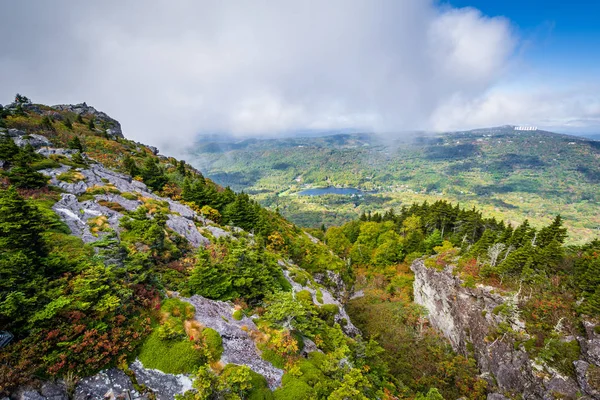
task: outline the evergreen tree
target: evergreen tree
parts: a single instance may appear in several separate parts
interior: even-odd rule
[[[18,146],[14,142],[8,135],[0,135],[0,160],[7,162],[11,162],[14,161],[20,150]]]
[[[85,123],[83,119],[81,114],[78,114],[76,118],[76,122],[80,124],[84,124]]]
[[[67,147],[70,149],[78,150],[79,152],[83,152],[84,150],[82,143],[78,136],[75,136],[67,142]]]
[[[70,118],[66,117],[63,123],[66,128],[70,130],[72,130],[73,126],[71,121]]]
[[[88,130],[95,131],[95,128],[94,119],[95,118],[91,117],[88,123],[88,127],[90,129]]]
[[[185,166],[186,164],[184,160],[180,160],[177,166],[177,170],[181,175],[185,177],[186,173],[186,168]]]
[[[567,229],[562,226],[562,217],[558,214],[550,225],[541,229],[538,234],[536,240],[536,245],[540,247],[545,247],[553,241],[557,241],[561,245],[563,244],[567,236]]]
[[[154,190],[161,190],[168,181],[168,179],[164,173],[155,160],[151,157],[147,157],[144,163],[144,167],[141,172],[141,176],[142,176],[145,184]]]
[[[135,177],[140,175],[140,171],[135,162],[129,155],[126,155],[123,160],[123,168],[128,172],[131,177]]]
[[[30,189],[41,188],[47,184],[48,178],[42,174],[36,171],[31,167],[31,163],[39,157],[35,152],[32,146],[29,144],[22,149],[18,153],[14,158],[14,162],[15,166],[5,173],[11,184],[18,188],[25,188]]]

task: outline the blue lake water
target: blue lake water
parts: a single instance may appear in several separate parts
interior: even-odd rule
[[[355,188],[345,188],[329,187],[324,188],[318,188],[308,189],[298,192],[298,195],[317,196],[330,194],[345,195],[354,195],[363,194],[363,191]]]

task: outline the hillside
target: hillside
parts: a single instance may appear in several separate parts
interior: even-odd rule
[[[50,400],[120,398],[153,399],[276,399],[493,399],[600,398],[600,241],[593,241],[580,246],[565,246],[567,232],[559,215],[538,230],[525,221],[516,227],[471,208],[463,208],[445,201],[417,204],[380,214],[375,211],[340,226],[305,231],[241,193],[220,186],[184,161],[159,155],[158,149],[126,139],[117,120],[85,104],[44,107],[18,95],[15,102],[0,109],[0,394],[15,399]],[[315,139],[354,149],[370,138],[353,136]]]
[[[487,214],[518,224],[527,217],[535,227],[549,223],[554,215],[561,213],[570,232],[569,243],[582,243],[597,236],[600,221],[598,212],[600,173],[600,144],[596,141],[542,131],[517,131],[509,126],[430,136],[408,135],[392,141],[368,134],[345,134],[313,138],[292,138],[199,143],[192,154],[192,164],[199,167],[215,181],[250,194],[263,205],[273,209],[278,208],[283,215],[301,226],[313,227],[337,225],[355,218],[363,212],[385,210],[427,200],[431,202],[443,198],[468,207],[475,206]],[[296,194],[305,188],[330,186],[358,188],[365,191],[362,196],[302,196]]]
[[[104,397],[158,399],[187,398],[268,399],[328,398],[381,398],[439,396],[438,390],[451,396],[472,393],[475,399],[483,394],[474,364],[451,350],[448,342],[431,327],[420,330],[429,340],[414,345],[420,352],[432,351],[434,364],[457,363],[452,372],[433,369],[423,383],[410,376],[405,382],[392,375],[375,338],[362,337],[343,307],[353,293],[355,274],[347,261],[334,254],[326,245],[274,213],[261,207],[247,196],[218,186],[184,161],[159,155],[157,149],[126,139],[117,121],[85,104],[52,106],[33,104],[25,97],[17,96],[16,101],[0,109],[0,394],[22,399],[95,399]],[[462,388],[454,388],[454,377],[464,383]]]

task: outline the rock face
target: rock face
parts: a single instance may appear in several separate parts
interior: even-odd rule
[[[55,110],[72,112],[81,116],[89,115],[93,116],[106,130],[106,133],[111,136],[122,138],[124,137],[122,131],[120,123],[109,116],[105,113],[97,110],[93,107],[89,106],[84,102],[79,104],[71,105],[56,105],[52,107]]]
[[[260,353],[248,332],[252,330],[258,330],[252,319],[244,316],[240,321],[236,320],[232,317],[233,309],[232,305],[226,302],[211,300],[194,294],[191,298],[180,298],[194,306],[196,310],[195,319],[203,325],[217,331],[222,337],[224,350],[220,361],[225,364],[231,363],[241,365],[246,365],[254,371],[264,376],[269,386],[272,390],[280,386],[284,370],[277,368],[261,358]]]
[[[83,178],[75,182],[68,182],[57,179],[60,175],[72,169],[64,165],[58,168],[41,170],[41,172],[50,178],[50,183],[68,192],[53,206],[54,210],[68,226],[73,234],[78,236],[88,243],[101,239],[106,233],[100,232],[94,235],[91,231],[87,221],[102,215],[107,217],[110,228],[118,233],[119,229],[119,222],[123,214],[101,205],[97,202],[103,200],[108,202],[117,203],[127,211],[132,211],[142,205],[142,201],[125,198],[120,193],[133,193],[141,198],[146,198],[165,202],[169,207],[170,214],[168,215],[167,226],[174,231],[186,238],[192,247],[197,247],[208,244],[209,240],[200,234],[194,222],[205,224],[212,222],[199,215],[189,207],[171,199],[158,196],[150,192],[144,183],[132,179],[128,176],[107,169],[100,164],[91,164],[88,168],[76,170]],[[92,189],[103,187],[108,188],[107,193],[94,195],[94,200],[79,202],[76,196],[81,195]],[[63,149],[47,149],[42,153],[55,154],[71,154]],[[110,193],[111,189],[119,193]]]
[[[586,360],[576,362],[577,380],[563,375],[554,370],[538,364],[532,359],[522,346],[516,348],[512,338],[508,335],[501,336],[492,341],[488,338],[495,333],[499,323],[509,323],[514,331],[523,331],[524,323],[518,319],[518,313],[499,315],[493,311],[502,303],[510,310],[511,300],[494,293],[492,287],[465,288],[460,279],[452,274],[450,268],[442,271],[425,267],[423,260],[416,260],[410,267],[415,272],[414,293],[415,302],[428,309],[430,323],[442,332],[449,340],[455,350],[466,355],[472,350],[473,354],[484,377],[488,377],[493,393],[488,398],[500,399],[509,394],[520,394],[525,399],[551,399],[559,396],[563,398],[580,398],[582,393],[595,398],[600,398],[591,388],[585,375],[588,362],[593,360],[594,350],[590,358],[582,346],[582,357]],[[589,348],[595,348],[597,337],[589,337],[589,339],[577,338],[581,341],[591,342]]]
[[[360,330],[353,325],[342,303],[335,298],[326,288],[319,288],[322,295],[321,297],[322,302],[319,302],[317,298],[317,291],[313,288],[308,286],[304,286],[296,282],[290,277],[290,272],[284,269],[283,273],[285,277],[292,286],[294,292],[296,293],[305,290],[310,292],[314,303],[318,305],[321,304],[325,305],[327,304],[336,305],[339,311],[334,317],[334,321],[340,324],[344,333],[350,336],[355,336],[360,334]],[[281,260],[280,265],[285,265]]]
[[[26,134],[26,132],[16,129],[8,129],[7,133],[0,133],[5,134],[11,137],[17,146],[24,147],[28,144],[32,145],[35,149],[46,146],[50,146],[50,141],[45,137],[41,135],[35,134]]]
[[[187,376],[180,374],[177,375],[167,374],[157,370],[144,368],[142,364],[139,360],[137,360],[129,366],[134,373],[138,384],[143,384],[153,392],[157,400],[170,400],[174,398],[176,394],[182,394],[192,389],[192,380]]]

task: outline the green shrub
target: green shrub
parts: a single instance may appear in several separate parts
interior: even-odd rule
[[[296,299],[300,301],[305,302],[312,303],[312,294],[307,290],[303,290],[296,293]]]
[[[296,377],[286,374],[283,378],[282,382],[282,386],[273,392],[274,398],[278,400],[309,399],[316,398],[316,391],[310,385]]]
[[[62,165],[61,164],[54,160],[47,158],[35,162],[31,164],[32,168],[37,171],[45,169],[49,169],[58,168]]]
[[[555,368],[560,372],[571,377],[575,377],[575,370],[573,364],[573,362],[579,359],[580,351],[579,343],[575,340],[569,342],[554,338],[549,338],[545,340],[544,347],[540,350],[539,357],[547,363]]]
[[[224,350],[222,343],[222,339],[218,332],[211,328],[204,328],[202,332],[203,338],[204,336],[204,341],[207,346],[210,356],[210,361],[218,361],[221,357]]]
[[[267,383],[265,378],[262,375],[250,370],[250,375],[251,379],[250,382],[251,388],[247,395],[247,400],[273,400],[274,398],[273,394],[270,390]]]

